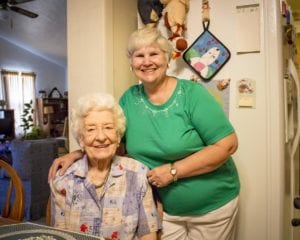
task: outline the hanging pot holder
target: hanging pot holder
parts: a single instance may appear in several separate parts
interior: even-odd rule
[[[205,81],[208,81],[217,74],[217,73],[225,64],[229,60],[231,55],[229,50],[225,47],[223,43],[212,34],[208,29],[209,25],[209,21],[204,21],[203,24],[204,31],[191,45],[184,53],[183,56],[184,61]]]

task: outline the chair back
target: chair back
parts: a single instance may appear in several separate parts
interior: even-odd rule
[[[2,209],[1,213],[1,217],[13,219],[18,221],[22,221],[24,217],[25,201],[25,196],[24,187],[22,182],[16,171],[7,163],[3,160],[0,159],[0,169],[4,169],[6,172],[10,177],[7,191],[3,209]],[[1,195],[4,191],[4,186],[0,186],[0,189]],[[14,189],[14,199],[12,202],[12,195]],[[1,181],[0,183],[6,184],[6,182]]]
[[[50,197],[48,199],[46,210],[46,225],[51,226],[51,194]]]

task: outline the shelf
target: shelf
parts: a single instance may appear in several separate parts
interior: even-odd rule
[[[68,99],[66,98],[38,98],[37,100],[39,125],[41,126],[44,131],[48,132],[51,137],[55,137],[62,136],[64,127],[64,124],[68,115]],[[50,123],[49,125],[49,121],[50,119]]]

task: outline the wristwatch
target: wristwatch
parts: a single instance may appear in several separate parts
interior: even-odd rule
[[[173,182],[176,182],[178,180],[177,175],[177,170],[174,165],[174,163],[171,163],[170,174],[171,174],[173,178]]]

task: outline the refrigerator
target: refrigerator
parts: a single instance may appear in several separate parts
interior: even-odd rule
[[[300,183],[299,185],[300,177],[300,163],[299,146],[300,130],[299,126],[300,112],[300,83],[299,78],[294,61],[290,57],[287,62],[287,71],[284,78],[284,89],[285,111],[285,121],[286,151],[285,151],[288,169],[287,174],[290,177],[286,179],[288,186],[288,190],[286,193],[287,200],[286,203],[289,207],[286,213],[287,219],[291,219],[291,226],[287,230],[287,236],[293,240],[300,239]]]
[[[285,144],[285,153],[286,179],[285,206],[287,206],[284,219],[290,220],[291,225],[286,225],[286,238],[294,240],[295,239],[300,239],[300,157],[299,152],[300,128],[299,124],[300,118],[300,86],[299,71],[297,68],[297,49],[295,45],[297,37],[297,31],[293,23],[288,17],[283,23],[283,30],[282,34],[283,40],[283,72],[284,108]],[[284,16],[291,14],[283,11]]]

